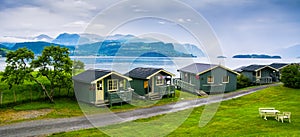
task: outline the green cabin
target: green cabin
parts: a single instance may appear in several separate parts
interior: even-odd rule
[[[117,72],[108,70],[91,69],[83,72],[77,75],[72,77],[74,84],[74,90],[77,100],[83,102],[93,104],[95,105],[108,104],[112,105],[113,103],[126,102],[130,102],[132,98],[132,95],[133,89],[131,89],[129,82],[132,79],[128,77],[118,73]]]
[[[243,67],[241,70],[241,74],[249,78],[252,83],[261,84],[266,84],[278,81],[278,71],[277,69],[267,65],[248,65],[250,66]]]
[[[219,93],[232,91],[236,90],[237,86],[237,75],[239,75],[239,73],[227,68],[220,65],[209,64],[199,63],[194,63],[178,70],[180,73],[180,80],[178,80],[176,85],[178,85],[184,90],[192,92],[198,92],[203,91],[209,94],[214,93]]]
[[[170,96],[175,95],[175,86],[172,85],[172,77],[175,76],[175,75],[161,68],[145,68],[139,67],[132,70],[126,74],[125,75],[133,79],[130,82],[130,84],[132,88],[133,88],[135,93],[146,98],[153,100],[161,99],[164,95]]]

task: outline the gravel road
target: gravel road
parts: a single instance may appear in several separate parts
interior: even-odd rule
[[[268,87],[278,85],[274,84],[272,85],[267,85],[254,88],[247,90],[229,93],[221,95],[214,95],[207,98],[201,98],[193,100],[176,102],[177,103],[160,106],[156,106],[148,108],[138,109],[130,111],[122,112],[118,113],[114,113],[114,115],[108,114],[101,114],[89,115],[87,119],[87,117],[79,117],[65,118],[45,120],[39,120],[17,123],[4,126],[0,126],[0,137],[4,137],[13,136],[17,137],[24,136],[35,136],[55,133],[62,132],[72,131],[82,129],[94,128],[95,126],[100,127],[134,120],[142,118],[146,118],[158,115],[175,112],[186,109],[191,108],[202,106],[207,104],[219,102],[236,98],[249,94]],[[89,123],[93,120],[93,124]]]

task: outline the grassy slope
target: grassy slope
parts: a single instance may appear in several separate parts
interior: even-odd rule
[[[197,108],[178,112],[170,114],[166,117],[165,115],[158,116],[146,119],[142,119],[131,122],[124,123],[101,128],[101,131],[96,129],[91,129],[57,134],[53,136],[105,136],[104,132],[107,134],[114,136],[162,136],[166,135],[171,136],[242,136],[300,136],[300,107],[299,109],[300,103],[299,99],[300,93],[300,89],[291,89],[280,86],[271,87],[249,95],[240,98],[222,102],[216,114],[210,122],[205,127],[198,127],[200,117],[204,107]],[[259,107],[274,107],[282,112],[284,111],[288,111],[292,112],[292,123],[281,123],[272,118],[266,121],[259,117],[258,110]],[[181,116],[189,112],[192,111],[188,118],[178,127],[172,127]],[[172,131],[174,128],[175,130],[169,134],[167,131]]]

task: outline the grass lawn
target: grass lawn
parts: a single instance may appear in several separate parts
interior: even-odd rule
[[[146,119],[135,120],[135,121],[103,127],[98,129],[92,129],[63,133],[55,134],[51,136],[108,136],[106,135],[115,136],[190,136],[300,136],[300,100],[299,102],[300,93],[300,89],[292,89],[281,86],[275,86],[254,93],[246,96],[231,100],[222,102],[213,118],[203,127],[199,127],[200,117],[202,122],[204,121],[201,115],[204,115],[203,111],[210,115],[214,114],[213,109],[207,109],[203,106],[194,109],[190,109],[174,113],[157,116]],[[259,117],[258,110],[259,107],[274,107],[282,112],[286,111],[288,112],[292,112],[292,123],[285,122],[285,123],[278,122],[273,118],[268,118],[267,121]],[[212,104],[208,106],[213,106],[217,104]]]
[[[115,104],[110,108],[99,108],[92,105],[87,104],[83,103],[78,103],[75,99],[65,98],[59,98],[55,99],[55,104],[50,103],[47,101],[39,101],[25,102],[18,105],[0,108],[0,125],[10,124],[11,123],[24,121],[31,120],[45,119],[54,118],[61,118],[78,116],[82,116],[85,114],[91,114],[113,112],[119,112],[131,110],[135,109],[168,104],[173,102],[177,102],[179,100],[188,100],[198,98],[198,96],[176,90],[176,97],[166,98],[156,101],[145,100],[147,101],[137,100],[132,102],[134,105],[124,103],[122,106],[119,104]]]

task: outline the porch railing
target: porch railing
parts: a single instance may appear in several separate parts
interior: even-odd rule
[[[189,83],[181,80],[179,79],[173,79],[173,82],[175,86],[179,87],[183,90],[185,90],[189,92],[195,92],[196,88],[195,85]]]
[[[158,86],[158,92],[161,96],[168,95],[174,95],[175,93],[175,86],[173,85],[165,85],[163,86]]]
[[[111,92],[108,94],[108,98],[110,107],[111,107],[113,103],[121,103],[122,106],[122,102],[130,102],[132,99],[132,95],[133,89],[129,89],[125,91]]]
[[[256,83],[261,84],[265,84],[274,82],[272,81],[272,77],[262,77],[260,78],[256,78]]]

